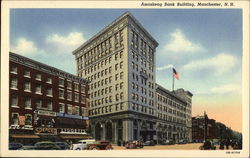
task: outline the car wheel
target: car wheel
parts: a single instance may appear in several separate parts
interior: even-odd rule
[[[92,150],[99,150],[99,148],[95,147],[93,147]]]
[[[80,148],[75,149],[78,150],[80,150]]]

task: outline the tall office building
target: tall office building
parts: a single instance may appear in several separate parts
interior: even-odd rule
[[[127,12],[117,19],[75,50],[72,52],[74,53],[77,66],[77,76],[84,77],[91,81],[89,92],[89,112],[91,132],[96,139],[105,139],[116,143],[120,140],[125,141],[139,139],[156,139],[156,122],[157,118],[155,100],[155,51],[158,44],[157,42],[147,31],[130,13]]]

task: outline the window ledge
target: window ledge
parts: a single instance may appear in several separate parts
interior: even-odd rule
[[[18,106],[14,105],[13,107],[13,105],[10,107],[17,108],[21,108]]]
[[[46,95],[46,96],[50,97],[54,97],[51,95]]]
[[[33,110],[32,109],[31,107],[25,107],[25,109],[29,110]]]
[[[18,88],[11,87],[12,90],[18,90]]]
[[[26,92],[32,92],[29,90],[23,90]]]
[[[43,94],[39,92],[35,92],[35,94],[41,95]]]

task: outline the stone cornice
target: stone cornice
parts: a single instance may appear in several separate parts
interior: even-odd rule
[[[21,64],[28,67],[41,71],[47,73],[60,77],[61,77],[72,80],[76,82],[81,83],[87,84],[90,82],[87,80],[69,73],[65,72],[54,67],[49,66],[45,64],[39,62],[23,56],[16,54],[12,52],[10,52],[10,56],[9,60],[16,63]]]
[[[178,100],[178,101],[183,102],[186,106],[187,102],[178,96],[174,94],[168,90],[158,84],[156,84],[156,93],[159,93],[165,96],[165,95],[161,93],[164,93]]]
[[[119,17],[110,24],[103,29],[91,38],[76,49],[71,53],[74,55],[78,52],[78,51],[84,47],[86,47],[88,45],[97,38],[98,38],[104,34],[112,28],[116,26],[117,24],[121,23],[124,19],[128,18],[132,19],[132,22],[133,20],[135,24],[139,26],[144,33],[151,39],[156,46],[158,46],[158,43],[146,30],[133,15],[129,12],[125,12],[124,14]],[[129,21],[125,21],[126,25],[128,22]]]

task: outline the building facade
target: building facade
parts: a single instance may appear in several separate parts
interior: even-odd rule
[[[156,85],[156,92],[157,114],[157,139],[158,143],[166,143],[167,140],[173,142],[178,142],[181,140],[186,140],[190,142],[191,141],[189,137],[190,133],[189,128],[189,120],[188,102],[175,93],[175,91],[170,92],[170,91],[157,84]]]
[[[205,113],[203,116],[200,116],[192,117],[192,137],[194,142],[203,142],[203,140],[208,139],[220,139],[220,138],[216,136],[216,121],[213,119],[209,119]]]
[[[88,92],[88,81],[84,79],[55,68],[16,54],[14,53],[10,53],[10,63],[9,81],[10,85],[9,94],[9,130],[10,142],[15,141],[22,141],[23,144],[31,143],[32,139],[52,140],[53,139],[73,139],[78,137],[80,138],[85,136],[89,125],[88,114],[88,104],[87,100]]]
[[[186,120],[187,132],[188,136],[187,137],[189,142],[191,142],[193,140],[192,137],[192,99],[193,95],[192,93],[181,88],[182,89],[178,89],[174,91],[174,93],[187,103],[186,110],[186,118],[185,122]]]
[[[74,51],[77,68],[77,74],[80,78],[84,76],[91,81],[89,92],[89,112],[91,131],[95,139],[105,139],[116,143],[120,140],[125,141],[139,139],[156,139],[156,123],[157,117],[155,99],[155,52],[158,45],[156,41],[143,27],[130,13],[125,13],[97,34]]]

